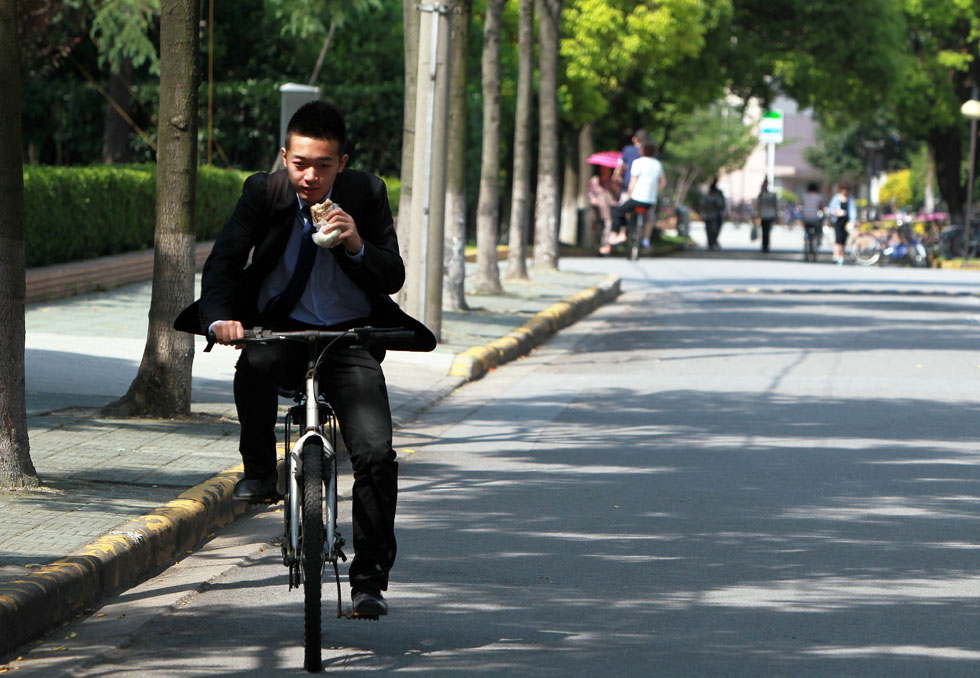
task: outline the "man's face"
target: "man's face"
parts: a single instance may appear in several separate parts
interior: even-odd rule
[[[282,157],[290,181],[298,195],[309,204],[317,203],[331,190],[337,175],[345,169],[348,159],[347,154],[340,155],[340,146],[337,140],[317,139],[294,134],[287,138],[286,147],[282,149]]]

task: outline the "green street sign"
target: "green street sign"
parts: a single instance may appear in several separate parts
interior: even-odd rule
[[[767,143],[778,144],[783,142],[783,115],[781,111],[775,110],[771,110],[764,113],[760,121],[759,132],[759,139],[761,143]]]

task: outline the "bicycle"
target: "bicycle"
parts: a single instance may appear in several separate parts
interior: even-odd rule
[[[257,328],[246,331],[246,338],[230,342],[238,345],[284,341],[306,342],[308,349],[307,367],[303,389],[279,391],[296,402],[284,415],[285,447],[287,451],[278,476],[277,491],[284,500],[284,536],[282,542],[283,563],[288,569],[289,591],[302,585],[304,592],[304,667],[309,673],[322,671],[321,641],[322,637],[321,601],[323,573],[328,562],[333,566],[337,587],[337,617],[356,617],[343,614],[338,561],[346,561],[345,541],[337,527],[337,420],[329,403],[319,394],[317,368],[333,348],[364,346],[373,340],[411,341],[414,333],[402,329],[363,327],[339,331],[311,330],[279,331]],[[290,445],[291,431],[294,425],[304,432]],[[319,343],[325,341],[326,345],[320,350]],[[373,617],[355,616],[361,618],[378,619]]]
[[[646,221],[646,215],[649,208],[637,205],[630,216],[627,245],[627,258],[632,261],[638,260],[642,249],[642,243]]]
[[[864,266],[872,266],[879,263],[905,263],[914,267],[925,267],[929,265],[929,254],[923,243],[919,238],[912,236],[901,238],[895,243],[891,243],[889,239],[865,232],[857,234],[852,238],[850,252],[856,262]]]
[[[819,249],[822,241],[823,221],[805,221],[803,225],[804,227],[804,261],[813,263],[817,261]]]

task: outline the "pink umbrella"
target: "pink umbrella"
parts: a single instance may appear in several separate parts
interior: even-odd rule
[[[614,168],[618,166],[622,153],[619,151],[603,151],[592,154],[587,161],[590,164]]]

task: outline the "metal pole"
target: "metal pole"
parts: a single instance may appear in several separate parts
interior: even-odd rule
[[[213,138],[214,98],[214,0],[209,0],[208,15],[208,127],[207,134],[208,138],[207,149],[207,165],[212,165]]]
[[[448,102],[449,7],[445,4],[418,5],[420,14],[418,65],[418,95],[416,100],[415,123],[416,135],[413,160],[414,194],[411,209],[411,236],[409,240],[409,277],[405,305],[410,314],[423,320],[439,339],[441,333],[442,301],[443,249],[446,167],[446,133]]]
[[[971,118],[971,135],[970,151],[966,207],[965,214],[964,239],[964,257],[968,257],[970,254],[971,232],[972,212],[972,194],[974,182],[974,171],[976,155],[977,118]],[[976,88],[974,88],[974,98],[976,98]]]
[[[775,190],[774,170],[775,160],[775,144],[770,141],[767,145],[767,178],[769,190],[771,191]]]

